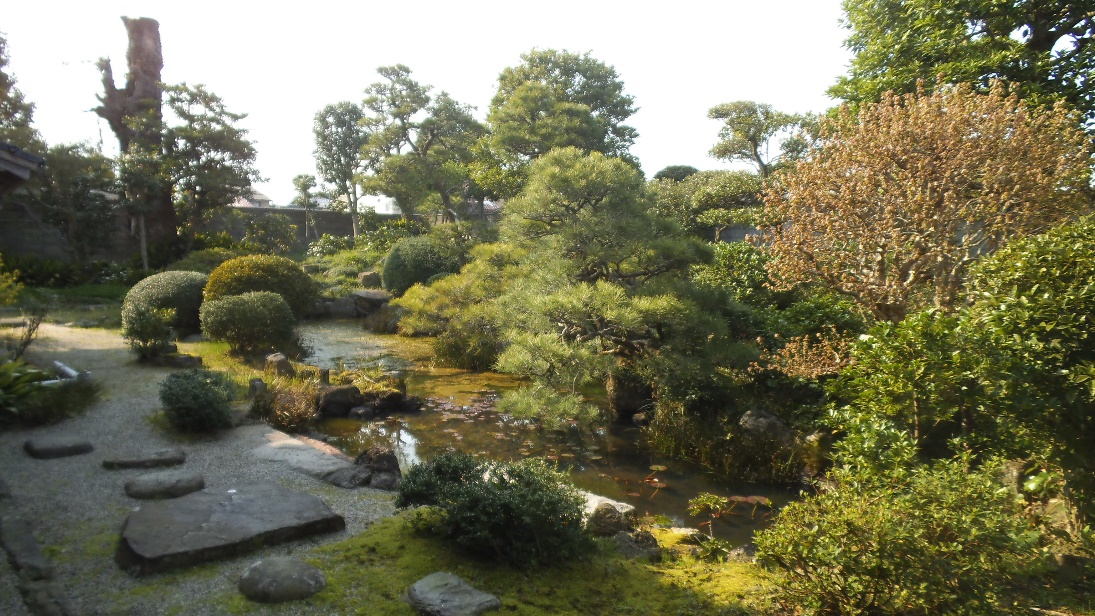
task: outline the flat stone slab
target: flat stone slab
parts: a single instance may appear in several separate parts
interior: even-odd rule
[[[345,529],[345,521],[317,497],[269,482],[258,482],[193,493],[176,499],[145,504],[128,515],[114,560],[125,570],[135,576],[183,567],[248,552],[258,548],[317,534]]]
[[[177,498],[203,489],[205,485],[204,479],[200,473],[183,469],[176,469],[145,474],[131,479],[125,483],[125,492],[130,498],[143,499]]]
[[[498,598],[475,588],[459,577],[450,573],[435,572],[414,583],[407,592],[406,600],[417,613],[430,616],[474,616],[501,608],[501,603]]]
[[[104,459],[102,464],[105,469],[137,469],[173,466],[183,464],[186,459],[186,452],[180,448],[168,448],[164,449],[147,450],[112,458]]]
[[[91,443],[82,437],[75,435],[61,434],[37,437],[27,440],[24,444],[24,449],[31,457],[39,459],[49,459],[66,457],[85,454],[94,450]]]
[[[302,561],[287,557],[273,557],[258,561],[247,568],[239,580],[238,587],[241,593],[250,600],[265,603],[278,603],[308,598],[326,587],[326,579],[322,571]]]

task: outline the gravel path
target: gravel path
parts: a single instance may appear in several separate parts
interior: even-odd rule
[[[74,329],[43,324],[39,338],[27,355],[40,366],[57,359],[78,370],[90,370],[93,380],[102,386],[102,398],[83,414],[53,426],[0,433],[0,476],[10,487],[17,509],[30,521],[38,541],[55,566],[56,574],[77,614],[224,614],[219,601],[232,592],[243,569],[262,556],[299,554],[321,544],[344,539],[364,530],[369,524],[394,512],[391,494],[367,489],[341,490],[306,475],[283,462],[259,459],[240,446],[231,429],[215,436],[182,440],[156,427],[148,418],[158,412],[158,384],[171,370],[137,364],[116,333],[94,329]],[[176,572],[135,579],[121,571],[112,560],[119,532],[128,511],[141,503],[126,496],[122,487],[127,479],[148,471],[102,469],[102,459],[139,449],[180,445],[189,455],[183,468],[200,471],[208,488],[238,481],[268,480],[318,496],[346,519],[347,530],[267,548],[233,559]],[[91,441],[96,449],[91,454],[52,460],[32,460],[21,447],[29,437],[55,433],[75,433]],[[6,562],[0,565],[0,614],[19,615],[28,613],[15,589],[14,574]],[[303,604],[292,613],[309,613]]]

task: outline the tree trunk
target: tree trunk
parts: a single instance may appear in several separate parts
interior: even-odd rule
[[[652,401],[652,391],[651,387],[633,374],[625,373],[611,373],[606,382],[606,390],[610,414],[613,421],[620,423],[630,423],[635,414],[650,408]]]

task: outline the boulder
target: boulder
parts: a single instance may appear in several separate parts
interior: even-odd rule
[[[751,541],[730,550],[727,556],[730,561],[751,562],[755,559],[757,548]]]
[[[267,391],[267,386],[263,379],[255,377],[249,380],[248,397],[249,399],[254,397]]]
[[[150,473],[133,478],[125,483],[125,492],[129,497],[137,499],[165,499],[176,498],[203,489],[205,485],[204,479],[201,474],[196,471],[181,469]]]
[[[346,489],[352,489],[369,485],[374,473],[372,469],[366,466],[354,465],[350,465],[333,471],[323,477],[323,480],[338,487]]]
[[[326,301],[326,312],[328,316],[335,318],[355,318],[359,316],[359,312],[353,297],[343,297]]]
[[[244,596],[253,601],[265,603],[278,603],[308,598],[326,587],[326,579],[322,571],[302,561],[287,557],[272,557],[255,562],[244,571],[238,583],[238,588]]]
[[[613,536],[633,529],[632,519],[610,502],[600,502],[586,520],[587,529],[593,534],[599,536]]]
[[[344,418],[348,416],[351,409],[364,405],[365,399],[355,385],[343,385],[322,390],[319,400],[318,408],[321,417],[329,417]]]
[[[358,274],[358,282],[361,287],[368,289],[377,288],[381,286],[381,278],[379,273],[374,271],[366,271]]]
[[[378,472],[386,472],[401,475],[400,465],[397,457],[393,449],[389,447],[373,446],[361,454],[354,460],[354,464],[368,467]]]
[[[264,373],[269,375],[293,377],[296,373],[288,358],[283,353],[274,353],[266,356],[265,360]]]
[[[24,444],[24,451],[33,458],[42,459],[51,459],[86,454],[94,450],[91,443],[80,436],[69,434],[59,434],[41,436],[29,439]]]
[[[391,491],[397,490],[401,482],[401,478],[398,474],[390,472],[378,472],[373,474],[370,482],[369,487],[380,490]]]
[[[354,291],[350,295],[360,315],[366,315],[374,313],[390,302],[392,295],[386,291],[375,289]]]
[[[475,616],[487,612],[501,609],[501,602],[497,597],[476,589],[462,579],[450,573],[436,572],[425,577],[414,583],[407,592],[406,600],[418,614],[430,616]]]
[[[635,507],[629,504],[613,500],[588,492],[582,491],[581,493],[585,500],[583,507],[583,515],[588,527],[589,521],[600,505],[608,503],[628,525],[609,532],[609,526],[604,527],[607,536],[611,536],[620,530],[629,530],[634,527],[635,515]],[[606,508],[600,515],[607,524],[619,524],[619,520]],[[596,524],[600,524],[599,520]]]
[[[244,553],[260,547],[273,545],[316,534],[344,530],[344,519],[330,510],[319,498],[269,482],[259,482],[197,492],[176,499],[145,503],[129,514],[124,524],[115,558],[120,567],[135,576],[184,567]]]
[[[356,419],[366,421],[373,419],[378,415],[376,409],[370,406],[358,406],[353,408],[349,411],[348,416],[351,419]]]
[[[400,391],[393,389],[385,389],[383,390],[367,392],[364,396],[367,404],[380,413],[384,413],[404,410],[406,400],[406,396]]]
[[[618,552],[628,559],[643,559],[652,562],[660,562],[662,557],[661,549],[656,539],[649,531],[637,530],[632,532],[621,531],[612,536]]]
[[[176,466],[184,463],[186,459],[186,452],[176,447],[172,448],[149,450],[132,453],[118,457],[104,459],[102,463],[103,467],[110,470],[121,469],[139,469],[172,466]]]

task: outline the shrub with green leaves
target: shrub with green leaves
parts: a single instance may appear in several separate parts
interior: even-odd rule
[[[174,310],[174,315],[169,324],[181,331],[197,331],[199,324],[199,309],[203,300],[203,290],[207,283],[208,275],[199,272],[187,271],[168,271],[148,276],[132,287],[123,301],[122,314],[122,323],[123,337],[133,326],[137,308],[156,310]]]
[[[592,545],[582,523],[583,498],[566,475],[540,459],[528,459],[515,463],[483,461],[466,454],[446,453],[432,460],[415,466],[402,478],[396,503],[398,508],[427,505],[440,513],[440,527],[449,539],[469,552],[520,568],[557,564],[579,555]]]
[[[203,334],[211,340],[227,342],[233,352],[247,353],[270,350],[282,350],[287,352],[298,347],[299,343],[295,330],[295,319],[288,303],[277,293],[262,291],[224,297],[206,301],[201,308],[201,324]]]
[[[177,430],[185,432],[206,432],[231,426],[230,403],[234,396],[235,386],[226,374],[198,368],[186,370],[169,375],[161,384],[159,395],[165,415],[170,425]]]
[[[1024,572],[1037,571],[1039,535],[1015,514],[1009,493],[993,480],[989,471],[969,471],[961,461],[946,461],[914,469],[904,477],[842,478],[836,487],[785,507],[772,527],[756,535],[758,561],[779,570],[777,596],[804,614],[1011,614],[1020,600],[1012,584]]]
[[[49,379],[50,375],[27,364],[21,360],[13,360],[0,363],[0,425],[8,425],[20,422],[22,412],[27,401],[42,389],[41,382]]]
[[[314,307],[317,296],[315,285],[311,279],[298,264],[287,258],[268,255],[248,255],[226,261],[211,273],[204,292],[204,297],[206,301],[257,291],[267,291],[281,295],[296,317],[302,317]]]
[[[246,232],[240,243],[240,247],[251,252],[278,255],[284,255],[293,250],[297,242],[297,228],[288,216],[277,214],[253,217],[246,222]]]
[[[123,329],[122,334],[128,346],[137,353],[139,359],[143,361],[160,355],[169,344],[173,331],[171,326],[175,312],[171,309],[157,309],[141,304],[135,304],[123,306]]]
[[[415,284],[424,283],[437,274],[459,272],[459,262],[450,254],[429,237],[416,236],[400,240],[395,244],[387,255],[381,275],[384,288],[398,297]]]

